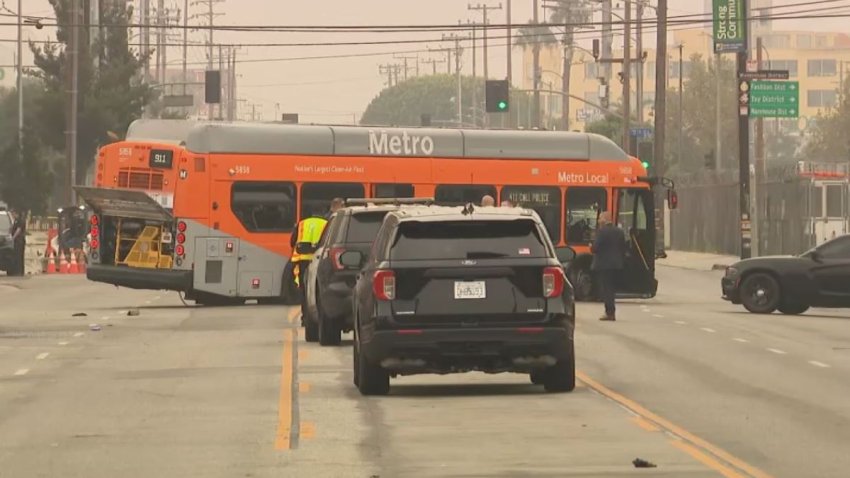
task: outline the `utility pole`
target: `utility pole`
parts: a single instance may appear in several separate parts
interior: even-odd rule
[[[432,74],[435,75],[437,74],[437,63],[441,63],[445,60],[428,59],[424,59],[426,60],[421,60],[422,63],[432,65]]]
[[[385,64],[383,65],[379,65],[379,74],[383,75],[387,75],[387,81],[386,85],[388,89],[394,86],[393,81],[393,64]]]
[[[476,26],[475,22],[468,21],[468,24],[471,24],[472,46],[472,105],[471,112],[472,122],[477,128],[477,111],[476,109],[478,104],[477,95],[477,49]],[[486,25],[485,30],[486,32]]]
[[[458,120],[458,127],[463,127],[463,116],[462,93],[462,80],[461,71],[462,67],[461,58],[463,50],[461,46],[461,40],[467,39],[456,34],[452,34],[450,35],[444,35],[442,40],[450,40],[454,42],[455,60],[455,69],[457,80],[457,96],[456,96]]]
[[[678,117],[679,127],[678,142],[677,161],[681,164],[683,156],[683,129],[684,131],[683,122],[683,53],[684,43],[680,43],[678,46],[679,54],[678,77],[679,100],[678,110]]]
[[[208,71],[213,71],[214,65],[214,20],[216,16],[221,16],[221,14],[216,14],[214,7],[216,3],[220,3],[224,0],[197,0],[195,4],[206,4],[208,8],[207,12],[201,16],[207,16],[209,33],[208,42],[208,50],[207,54],[208,58],[207,67]],[[208,118],[211,122],[214,118],[214,104],[208,104]],[[221,108],[221,103],[219,103],[219,108]]]
[[[604,60],[610,60],[613,55],[613,34],[612,27],[613,19],[612,4],[611,0],[602,0],[602,33],[601,58]],[[603,73],[606,83],[610,85],[610,81],[612,77],[612,66],[610,62],[603,66]]]
[[[630,1],[626,0],[624,4],[625,11],[624,20],[624,57],[622,74],[623,80],[623,105],[624,109],[623,134],[623,148],[627,153],[632,154],[630,128],[631,130],[631,117],[632,115],[631,102],[631,13],[632,8]]]
[[[24,40],[23,9],[22,0],[18,0],[18,61],[16,66],[18,75],[17,79],[18,91],[18,163],[23,165],[24,157],[24,63]]]
[[[665,148],[666,130],[667,54],[667,27],[668,5],[667,0],[658,0],[657,11],[656,65],[655,86],[656,95],[655,100],[654,133],[654,159],[656,176],[663,177],[666,170]],[[655,189],[656,218],[663,218],[665,199],[662,188]],[[656,249],[663,252],[665,245],[665,232],[666,224],[661,219],[659,233],[656,237]]]
[[[149,82],[151,77],[150,73],[150,0],[141,0],[141,10],[140,14],[141,26],[142,53],[144,57],[144,78],[145,82]]]
[[[481,11],[483,15],[483,72],[485,80],[489,79],[488,60],[488,25],[489,11],[494,10],[502,10],[502,5],[500,2],[498,6],[487,6],[489,5],[479,3],[475,6],[468,4],[468,10],[473,11]]]
[[[716,99],[715,132],[716,136],[715,157],[715,171],[720,173],[722,165],[721,163],[722,153],[722,121],[721,108],[722,104],[721,99],[721,86],[722,82],[721,67],[721,53],[715,53],[715,65],[716,87]]]
[[[752,187],[752,196],[754,199],[752,229],[753,236],[752,249],[752,254],[756,256],[760,255],[763,237],[761,233],[764,192],[763,186],[766,184],[766,165],[763,118],[757,118],[755,122],[755,171]],[[757,70],[761,72],[763,65],[763,53],[762,36],[756,38],[756,52]]]
[[[236,60],[238,48],[233,48],[232,53],[230,71],[230,80],[229,87],[230,89],[228,115],[228,121],[235,121],[237,113],[237,90],[236,85],[237,79],[236,68],[237,60]],[[278,120],[279,117],[275,116]]]
[[[68,91],[70,96],[68,116],[68,122],[66,148],[67,160],[67,180],[68,190],[67,197],[69,205],[76,205],[76,195],[73,188],[76,184],[77,150],[78,78],[79,70],[79,39],[80,15],[79,0],[72,0],[68,23],[71,27],[71,43],[68,48],[71,58],[71,68],[69,78],[70,87]]]
[[[224,72],[224,66],[223,62],[224,58],[223,53],[223,48],[220,43],[218,46],[218,51],[219,69],[221,81],[220,84],[223,88],[225,79]],[[223,108],[227,99],[223,94],[220,103],[219,101],[218,114],[218,120],[221,121],[223,120]]]
[[[532,128],[539,128],[541,124],[540,111],[540,47],[539,36],[535,34],[533,48],[533,83]],[[533,27],[536,33],[539,26],[539,0],[533,0]]]
[[[509,87],[512,85],[512,47],[513,49],[512,40],[512,0],[506,0],[506,4],[507,44],[507,60],[506,77]]]
[[[155,21],[156,29],[155,33],[156,45],[155,49],[156,55],[156,67],[155,69],[157,82],[160,86],[164,85],[163,57],[164,35],[163,23],[164,19],[164,0],[157,0],[157,5],[155,13]]]
[[[642,24],[645,5],[645,0],[638,0],[636,8],[637,15],[636,22],[636,46],[638,62],[636,76],[636,89],[637,121],[639,126],[643,127],[644,120],[643,85],[644,72],[643,68],[644,64],[643,49],[643,31]]]
[[[188,74],[187,62],[188,58],[188,32],[189,0],[184,0],[183,23],[183,34],[182,57],[182,67],[183,95],[185,96],[187,92]]]

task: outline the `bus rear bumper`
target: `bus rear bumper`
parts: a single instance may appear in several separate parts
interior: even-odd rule
[[[192,281],[192,270],[181,271],[173,270],[135,268],[120,266],[90,265],[86,271],[88,280],[110,284],[134,289],[151,290],[162,290],[187,291],[191,289]]]

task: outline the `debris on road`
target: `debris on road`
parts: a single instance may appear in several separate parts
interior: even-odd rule
[[[133,317],[134,316],[139,316],[140,314],[140,310],[138,309],[131,309],[127,311],[127,316]]]
[[[101,331],[102,329],[102,327],[98,324],[90,324],[89,327],[91,331]]]
[[[636,458],[632,463],[637,468],[655,468],[658,466],[648,461],[644,460],[640,458]]]
[[[71,316],[74,317],[85,317],[89,316],[85,313],[81,313],[83,312],[79,313],[75,313]]]

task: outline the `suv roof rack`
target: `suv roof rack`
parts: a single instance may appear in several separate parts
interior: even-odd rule
[[[363,206],[394,205],[425,205],[429,206],[434,204],[435,200],[434,198],[350,198],[345,200],[345,206]]]

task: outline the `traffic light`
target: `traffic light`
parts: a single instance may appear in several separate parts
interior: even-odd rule
[[[507,112],[510,108],[509,85],[507,80],[487,80],[485,85],[486,101],[486,112],[490,113]]]
[[[205,102],[208,104],[216,104],[221,102],[221,72],[216,70],[209,70],[205,72]]]
[[[644,168],[649,170],[653,161],[653,157],[654,151],[653,146],[653,142],[649,141],[638,143],[638,157],[641,161]]]

